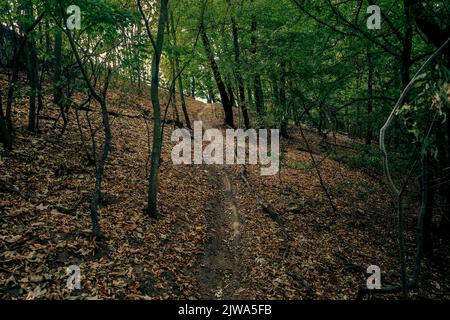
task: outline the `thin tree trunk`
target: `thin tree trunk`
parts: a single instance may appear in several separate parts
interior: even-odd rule
[[[250,124],[248,112],[245,97],[245,89],[241,71],[240,51],[239,38],[238,30],[236,22],[234,18],[232,18],[232,28],[234,47],[236,69],[235,71],[238,84],[238,87],[241,111],[244,119],[244,125],[246,129],[250,128]]]
[[[30,86],[29,105],[28,122],[28,131],[35,133],[36,131],[36,115],[37,111],[36,104],[36,100],[39,89],[39,82],[37,54],[36,44],[35,39],[31,38],[26,42],[27,56],[27,70],[28,78]],[[27,1],[25,5],[25,14],[32,22],[33,18],[33,5],[31,1]],[[25,30],[30,27],[27,22],[22,29]]]
[[[413,23],[412,8],[409,0],[404,0],[404,10],[406,30],[404,35],[402,47],[401,62],[401,73],[402,85],[404,89],[411,81],[410,76],[410,71],[412,63],[411,58],[412,53],[413,37]]]
[[[51,56],[51,43],[50,34],[49,29],[50,31],[49,21],[47,18],[45,21],[45,44],[46,56],[49,57]]]
[[[445,195],[444,197],[446,206],[445,206],[443,211],[442,218],[439,224],[439,234],[444,238],[450,239],[450,182],[448,182],[442,188]],[[443,159],[441,167],[450,167],[450,147],[448,144],[444,144],[443,149],[446,149],[445,155],[445,159]],[[446,129],[447,139],[450,139],[450,122],[447,120],[445,131]],[[450,112],[446,111],[447,119],[449,118]]]
[[[367,126],[366,138],[365,141],[366,145],[371,145],[373,138],[373,130],[372,121],[371,117],[373,109],[373,83],[374,65],[372,59],[372,55],[369,48],[367,48],[368,73],[368,94],[367,117],[367,122],[366,120]]]
[[[192,76],[191,79],[190,86],[191,98],[194,99],[195,99],[196,95],[196,81],[195,76]]]
[[[69,30],[63,29],[68,38],[71,48],[81,72],[84,80],[91,94],[94,98],[101,106],[103,129],[104,129],[105,139],[102,151],[102,155],[97,167],[96,176],[96,182],[90,206],[90,214],[92,226],[92,234],[94,238],[101,238],[103,237],[98,219],[98,206],[101,199],[101,188],[107,159],[111,148],[112,138],[109,121],[109,114],[107,108],[107,94],[112,70],[109,67],[105,81],[103,91],[99,94],[92,84],[83,64],[71,33]],[[63,0],[59,0],[59,4],[63,20],[66,21],[66,15]]]
[[[153,138],[153,142],[151,158],[150,173],[148,180],[148,206],[147,211],[150,217],[154,218],[158,218],[157,201],[157,197],[159,185],[159,171],[162,145],[161,128],[161,113],[159,97],[159,77],[160,63],[162,51],[165,26],[168,14],[168,0],[161,0],[160,15],[158,25],[158,30],[152,62],[152,66],[151,95],[151,99],[153,107],[154,117]]]
[[[231,83],[232,82],[228,82],[227,87],[227,91],[231,106],[234,107],[236,103],[235,96],[234,97],[233,87]]]
[[[216,102],[215,97],[214,89],[212,84],[212,80],[210,78],[206,83],[208,91],[208,97],[209,103],[213,103],[214,104]]]
[[[262,88],[262,84],[261,77],[258,71],[256,69],[254,72],[254,86],[255,98],[256,108],[258,115],[263,115],[265,111],[264,104],[264,97]],[[253,16],[252,19],[251,30],[252,34],[251,37],[252,49],[251,51],[254,57],[255,62],[256,61],[257,47],[257,38],[256,34],[257,28],[257,23],[256,16]],[[255,0],[250,1],[253,3]]]
[[[171,93],[172,106],[175,118],[176,125],[180,127],[181,126],[182,128],[182,123],[181,123],[179,114],[178,110],[176,92],[176,80],[177,74],[175,68],[175,63],[174,58],[171,58],[170,61],[172,72],[172,79],[170,87],[171,90],[170,95]]]
[[[248,106],[249,108],[253,108],[254,104],[252,89],[252,85],[250,84],[248,84],[247,87],[247,96]]]
[[[37,58],[36,45],[34,41],[30,41],[27,46],[28,52],[27,62],[28,68],[28,74],[30,86],[29,108],[28,119],[28,125],[27,129],[31,132],[36,132],[36,116],[37,110],[36,105],[36,98],[37,98],[39,78],[38,73]]]
[[[14,91],[18,80],[20,63],[20,58],[25,47],[27,43],[29,34],[33,31],[43,18],[46,12],[42,12],[38,17],[29,27],[24,30],[24,34],[21,40],[19,45],[14,47],[13,62],[13,68],[12,75],[9,82],[9,86],[7,98],[6,115],[5,114],[7,128],[9,136],[12,140],[14,130],[13,126],[12,117],[12,108],[14,100]]]
[[[11,150],[12,148],[12,140],[10,135],[8,131],[6,119],[4,115],[2,101],[2,96],[1,87],[0,89],[0,140],[3,144],[6,149]]]
[[[289,138],[288,131],[288,121],[287,108],[286,87],[286,67],[284,62],[282,62],[280,67],[281,69],[280,79],[279,96],[280,106],[281,110],[280,129],[280,134],[285,138]]]
[[[100,226],[98,219],[98,206],[101,200],[101,190],[106,164],[111,147],[112,141],[112,135],[110,127],[109,119],[109,115],[107,107],[106,98],[106,94],[108,87],[111,74],[111,69],[109,69],[109,72],[106,78],[103,93],[103,99],[100,104],[101,104],[102,122],[104,130],[105,138],[102,151],[102,155],[98,164],[96,174],[96,180],[94,192],[90,207],[91,213],[91,221],[93,228],[93,237],[102,237]]]
[[[200,32],[202,39],[203,45],[205,49],[217,86],[220,94],[225,115],[225,122],[229,127],[234,127],[234,120],[232,106],[232,101],[230,101],[226,87],[223,81],[216,61],[205,29],[204,20],[204,13],[206,1],[203,6],[200,22]]]
[[[55,34],[54,57],[54,77],[53,81],[54,93],[53,97],[54,103],[58,106],[60,110],[60,114],[63,120],[63,128],[60,135],[63,135],[67,124],[67,120],[64,108],[64,97],[63,90],[61,73],[62,65],[62,31],[58,28]]]
[[[177,45],[177,41],[175,28],[173,14],[174,13],[170,12],[170,20],[172,36],[174,42],[175,52],[175,72],[178,76],[178,90],[179,90],[182,109],[186,124],[186,126],[190,129],[192,129],[192,127],[187,109],[186,101],[184,93],[183,82],[182,74],[179,73],[180,66],[178,53],[176,49]]]
[[[277,77],[275,73],[273,73],[271,74],[272,86],[272,90],[274,107],[277,108],[279,107],[280,103],[279,89],[278,85],[278,81]]]
[[[426,151],[426,155],[424,155],[423,160],[424,163],[422,175],[423,175],[422,184],[422,203],[424,207],[423,228],[423,251],[424,255],[428,257],[432,257],[433,253],[432,226],[433,205],[436,188],[432,186],[434,177],[431,166],[430,167],[431,161],[429,151]]]

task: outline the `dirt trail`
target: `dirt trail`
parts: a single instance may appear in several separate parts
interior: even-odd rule
[[[239,294],[244,267],[242,265],[242,255],[241,218],[237,204],[233,182],[233,177],[228,171],[226,166],[212,165],[203,167],[208,174],[208,183],[216,188],[215,196],[208,201],[205,206],[209,238],[208,244],[201,268],[200,275],[200,280],[204,297],[208,299],[238,299],[242,298]],[[203,121],[203,129],[215,128],[219,127],[218,122],[213,115],[215,106],[207,104],[203,108],[195,117],[197,121]]]

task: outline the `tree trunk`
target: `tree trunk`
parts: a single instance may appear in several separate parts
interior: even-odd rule
[[[109,119],[109,115],[106,102],[106,95],[101,103],[102,121],[105,135],[105,139],[102,152],[102,155],[98,164],[96,174],[96,180],[94,192],[90,207],[91,213],[91,220],[93,231],[93,236],[98,238],[102,236],[98,219],[98,206],[101,199],[101,188],[105,170],[106,164],[111,147],[112,141],[112,136],[110,128]],[[108,75],[106,81],[109,81],[109,75]]]
[[[108,70],[103,89],[100,95],[93,86],[82,62],[70,30],[66,30],[64,29],[69,41],[71,48],[83,77],[84,80],[91,94],[94,98],[101,106],[102,120],[105,137],[105,140],[103,146],[102,155],[97,167],[96,174],[96,180],[93,195],[90,206],[90,212],[92,227],[92,236],[95,238],[101,238],[103,237],[98,219],[98,205],[101,199],[101,188],[107,159],[111,148],[112,138],[109,121],[109,113],[107,109],[107,92],[110,81],[111,73],[111,69]],[[61,14],[65,22],[66,18],[65,8],[63,4],[63,0],[59,0],[59,3]]]
[[[249,84],[247,86],[247,96],[248,106],[249,108],[253,108],[254,104],[253,97],[252,86],[253,85]]]
[[[404,7],[405,23],[406,27],[405,34],[403,39],[401,59],[401,69],[402,87],[405,88],[409,83],[411,79],[410,72],[412,62],[411,60],[413,40],[413,23],[412,8],[410,4],[409,5],[410,0],[404,0]]]
[[[281,111],[280,128],[280,134],[285,138],[289,138],[288,131],[288,121],[287,108],[286,87],[286,67],[284,62],[282,62],[281,65],[280,83],[279,92],[279,99]]]
[[[432,226],[432,221],[434,198],[436,189],[433,185],[433,179],[434,175],[432,171],[432,162],[433,162],[430,158],[429,151],[426,151],[426,156],[425,154],[423,158],[424,163],[422,175],[424,175],[423,179],[422,188],[422,200],[425,212],[423,220],[423,254],[428,257],[432,257],[433,253]]]
[[[202,40],[207,56],[209,60],[212,71],[220,94],[225,115],[225,122],[229,127],[234,127],[234,119],[233,114],[232,103],[228,95],[226,87],[223,81],[216,61],[205,29],[204,22],[204,12],[202,12],[200,23],[200,31]]]
[[[28,121],[28,125],[27,129],[31,132],[35,133],[37,131],[36,124],[36,99],[39,89],[39,80],[38,69],[37,52],[35,40],[31,38],[26,42],[27,56],[27,70],[28,78],[30,86],[29,105]],[[29,21],[33,21],[33,6],[31,1],[27,1],[25,5],[25,13],[29,20]],[[23,29],[25,30],[29,28],[31,24],[27,23]]]
[[[194,99],[196,98],[196,81],[195,76],[193,76],[191,77],[190,88],[191,98]]]
[[[214,90],[211,79],[210,78],[207,82],[208,95],[209,103],[213,103],[214,104],[216,102]]]
[[[159,96],[159,74],[165,26],[168,14],[168,0],[160,0],[160,13],[157,36],[152,62],[151,97],[154,115],[153,142],[151,158],[150,173],[148,180],[148,203],[147,212],[151,218],[157,218],[159,214],[157,208],[157,197],[159,186],[159,171],[162,145],[161,126],[161,114]]]
[[[47,58],[51,56],[51,47],[50,30],[49,21],[47,18],[45,21],[45,46],[46,54]]]
[[[444,238],[450,239],[450,183],[446,183],[442,188],[443,190],[445,201],[446,206],[445,206],[443,211],[442,218],[439,224],[439,235]],[[446,150],[445,155],[446,155],[442,162],[441,167],[447,168],[450,167],[450,146],[444,142],[443,147]],[[446,129],[447,139],[450,139],[450,121],[447,121],[446,125]],[[447,120],[449,115],[447,111]]]
[[[442,22],[447,21],[450,15],[449,13],[441,15],[442,20],[437,15],[432,14],[422,5],[422,1],[416,0],[405,0],[404,5],[409,7],[417,25],[420,30],[427,38],[437,48],[441,47],[447,40],[450,34],[450,26],[447,24],[438,23],[440,19]],[[440,231],[447,230],[448,234],[447,235],[450,239],[450,206],[450,183],[447,182],[440,187],[447,190],[446,201],[447,207],[443,214],[440,227]],[[447,68],[450,68],[450,46],[447,46],[443,51],[445,64]],[[447,159],[441,166],[445,168],[450,166],[450,156],[447,154]],[[447,142],[450,138],[450,124],[447,120]],[[444,143],[443,148],[448,148],[448,141],[446,144],[445,139],[441,139],[441,141],[437,144]],[[447,110],[446,115],[448,120],[450,114]]]
[[[5,118],[3,110],[2,100],[2,96],[1,87],[0,90],[0,140],[3,144],[6,149],[11,150],[12,148],[12,140],[10,135],[8,131],[6,118]]]
[[[272,84],[272,88],[273,94],[274,100],[273,98],[274,106],[275,110],[277,110],[280,104],[279,88],[278,83],[277,75],[274,73],[273,72],[271,76]]]
[[[230,102],[231,106],[234,107],[236,105],[235,98],[232,85],[230,81],[227,85],[227,89],[228,95]]]
[[[178,88],[180,95],[182,109],[184,117],[186,122],[186,126],[190,129],[192,129],[192,127],[187,109],[187,107],[184,93],[183,82],[182,74],[180,72],[180,66],[178,53],[176,49],[177,47],[177,41],[175,28],[173,14],[171,11],[170,16],[170,20],[172,37],[174,42],[175,52],[175,67],[176,75],[178,75]]]
[[[365,141],[366,145],[371,145],[373,138],[373,131],[371,115],[373,110],[373,79],[374,67],[372,59],[372,55],[369,50],[371,49],[367,48],[368,73],[368,94],[367,117],[367,129]]]
[[[264,97],[262,88],[262,84],[261,77],[258,71],[256,69],[254,72],[254,86],[255,98],[256,108],[258,115],[263,115],[265,111],[264,106]],[[257,50],[257,39],[256,35],[257,27],[257,23],[256,16],[253,16],[252,19],[251,31],[252,33],[251,37],[252,49],[251,51],[253,55],[255,62],[257,58],[256,56]],[[251,1],[253,4],[253,0]]]
[[[241,111],[244,119],[244,125],[246,129],[250,128],[250,124],[248,112],[245,97],[245,90],[244,83],[241,72],[240,50],[238,29],[236,22],[234,18],[232,18],[232,28],[234,48],[235,58],[236,68],[235,66],[235,71],[238,84],[238,87]]]
[[[63,134],[67,124],[67,120],[66,115],[64,109],[64,100],[62,80],[61,74],[62,64],[62,31],[58,28],[55,33],[54,56],[54,77],[53,82],[54,92],[53,99],[55,104],[59,107],[61,116],[63,120],[63,128],[61,132],[61,136]]]
[[[183,125],[180,119],[177,102],[176,89],[176,79],[177,75],[176,73],[174,57],[170,57],[170,63],[172,71],[172,77],[169,90],[170,88],[171,92],[170,91],[171,98],[171,102],[174,114],[175,119],[174,119],[176,124],[178,127],[182,127]]]

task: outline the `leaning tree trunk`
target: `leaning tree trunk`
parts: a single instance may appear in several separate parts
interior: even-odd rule
[[[202,12],[200,24],[200,31],[202,39],[203,45],[205,49],[210,65],[212,71],[219,91],[223,106],[225,115],[225,122],[229,127],[234,127],[234,119],[233,115],[232,102],[228,96],[227,89],[224,83],[216,61],[205,29],[204,20],[204,11]],[[203,11],[206,9],[203,7]]]

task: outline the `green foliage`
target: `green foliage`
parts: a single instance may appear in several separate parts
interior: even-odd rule
[[[315,166],[313,162],[311,161],[303,161],[297,162],[291,159],[287,159],[284,163],[286,167],[293,169],[304,170],[311,170],[315,168]]]
[[[354,144],[355,151],[341,152],[338,153],[330,152],[330,156],[335,160],[343,162],[350,167],[356,169],[367,169],[376,170],[380,173],[382,169],[382,165],[380,157],[379,152],[375,147],[358,144]]]
[[[230,1],[212,0],[206,2],[204,14],[205,27],[224,82],[232,89],[237,106],[245,103],[254,117],[252,122],[255,127],[272,128],[284,128],[288,125],[303,123],[321,132],[347,132],[359,146],[360,139],[371,138],[369,143],[373,143],[407,81],[404,68],[410,77],[435,47],[418,32],[413,10],[408,19],[408,2],[377,1],[384,15],[381,30],[366,30],[365,4],[352,1],[342,3],[286,0],[275,1],[261,0]],[[127,2],[116,0],[75,0],[70,2],[80,7],[82,15],[82,28],[73,32],[86,66],[102,64],[113,67],[115,75],[131,80],[132,84],[149,82],[152,51],[148,35],[135,1]],[[415,84],[406,104],[400,110],[394,127],[388,134],[391,151],[408,157],[426,149],[438,160],[440,152],[435,130],[429,130],[432,123],[434,128],[442,127],[447,123],[449,74],[444,59],[440,64],[424,72]],[[165,37],[161,81],[166,88],[173,77],[173,57],[178,56],[185,93],[195,90],[196,97],[206,98],[212,93],[217,99],[218,93],[199,35],[199,26],[203,0],[170,1],[170,13],[173,17],[176,41],[168,28]],[[60,0],[0,0],[0,23],[20,34],[41,12],[46,11],[45,19],[30,36],[38,43],[38,57],[49,65],[53,63],[53,40],[61,22]],[[64,35],[62,58],[62,81],[54,84],[86,92],[86,87],[74,65],[74,58]],[[358,152],[341,156],[352,166],[380,168],[379,155],[376,149],[364,150],[358,147]],[[432,22],[443,28],[448,26],[447,15],[440,0],[423,9],[427,13],[433,12]],[[143,2],[151,33],[156,31],[159,2]],[[257,115],[255,111],[255,76],[260,76],[266,113]],[[237,24],[240,51],[240,64],[236,65],[232,28],[232,20]],[[245,88],[245,101],[239,101],[236,69],[240,71]],[[411,46],[409,57],[403,55],[407,44]],[[371,90],[369,90],[369,64],[372,68]],[[63,7],[68,6],[70,1],[64,0]],[[88,68],[91,75],[95,70]]]
[[[399,110],[398,115],[403,125],[407,130],[411,137],[412,143],[420,146],[422,154],[430,153],[434,159],[439,160],[438,142],[435,134],[436,130],[445,126],[448,120],[447,116],[449,113],[449,98],[450,94],[449,77],[449,70],[441,64],[436,64],[434,68],[428,70],[420,76],[414,87],[415,89],[414,98]]]

